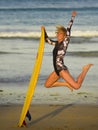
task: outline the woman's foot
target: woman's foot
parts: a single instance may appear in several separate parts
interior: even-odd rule
[[[83,71],[88,71],[89,70],[92,65],[93,67],[93,64],[88,64],[83,67]]]
[[[68,87],[72,92],[73,90],[73,88],[69,85],[71,84],[66,83],[66,87]]]

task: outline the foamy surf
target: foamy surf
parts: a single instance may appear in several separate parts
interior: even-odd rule
[[[40,38],[41,33],[39,32],[0,32],[0,38]],[[71,36],[76,37],[98,37],[98,31],[80,31],[76,30],[78,31],[72,31]],[[51,37],[55,38],[56,36],[55,32],[51,31],[51,32],[47,30],[47,32],[49,36],[50,37]]]

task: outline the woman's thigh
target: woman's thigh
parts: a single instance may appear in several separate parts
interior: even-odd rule
[[[46,81],[45,84],[46,87],[50,87],[60,78],[56,73],[54,70],[49,76]]]
[[[63,70],[60,72],[60,76],[68,83],[73,87],[77,87],[79,85],[77,83],[71,75],[68,70]]]

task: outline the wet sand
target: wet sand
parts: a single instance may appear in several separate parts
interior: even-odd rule
[[[0,108],[0,130],[14,130],[18,129],[41,130],[98,130],[98,105],[85,105],[83,104],[79,105],[75,104],[59,105],[52,105],[34,104],[30,106],[30,111],[32,118],[31,122],[30,120],[29,122],[27,118],[26,120],[28,127],[29,128],[18,128],[18,123],[22,108],[22,105],[1,105]]]

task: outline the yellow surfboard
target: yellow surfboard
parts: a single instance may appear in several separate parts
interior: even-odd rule
[[[32,73],[30,81],[27,92],[23,107],[20,117],[19,124],[18,122],[18,127],[21,127],[22,126],[26,116],[28,110],[30,106],[31,101],[34,94],[34,92],[38,78],[39,75],[42,62],[43,55],[44,49],[44,31],[42,28],[41,32],[41,36],[39,45],[38,52],[36,58],[34,67]]]

